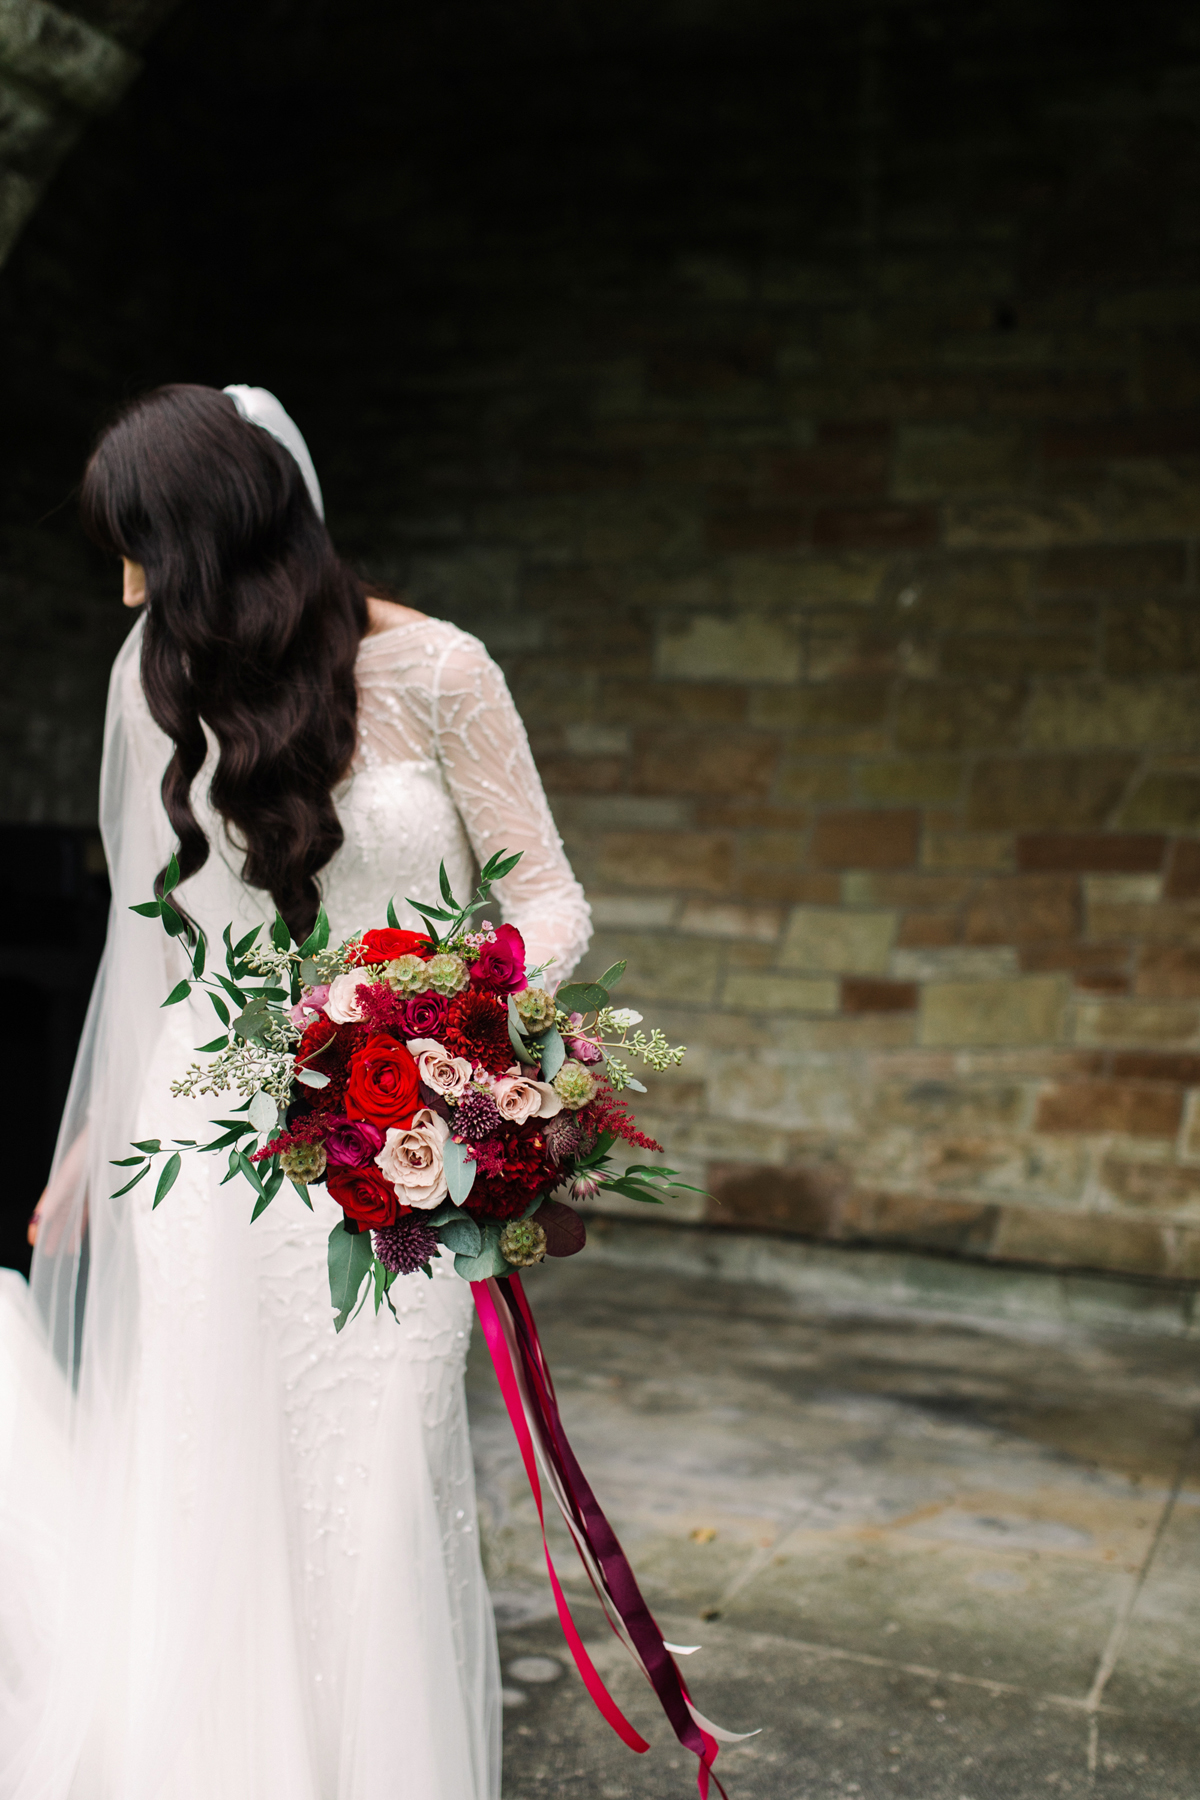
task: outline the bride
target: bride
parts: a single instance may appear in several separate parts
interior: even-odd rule
[[[143,609],[111,673],[100,815],[113,886],[112,920],[48,1188],[38,1207],[31,1287],[8,1271],[0,1288],[0,1795],[5,1800],[494,1800],[499,1792],[499,1683],[494,1628],[480,1561],[462,1382],[472,1294],[445,1264],[392,1290],[401,1319],[367,1309],[337,1337],[326,1293],[326,1241],[338,1209],[316,1188],[313,1212],[284,1194],[252,1227],[244,1191],[215,1156],[189,1157],[166,1205],[152,1210],[148,1182],[117,1198],[132,1139],[200,1139],[229,1100],[171,1098],[171,1084],[217,1027],[198,997],[163,1011],[161,1000],[186,971],[183,948],[135,913],[176,845],[184,878],[178,898],[215,945],[280,911],[302,939],[323,899],[336,940],[382,919],[393,895],[403,924],[420,925],[404,897],[434,897],[442,860],[458,893],[495,850],[525,853],[497,892],[537,963],[562,980],[586,947],[590,927],[503,677],[477,641],[451,625],[370,596],[332,548],[304,439],[265,390],[174,385],[134,401],[100,439],[83,479],[83,518],[92,538],[124,561],[125,603]]]

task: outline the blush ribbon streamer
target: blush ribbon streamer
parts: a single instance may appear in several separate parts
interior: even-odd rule
[[[711,1780],[724,1800],[726,1793],[713,1769],[719,1742],[736,1743],[755,1733],[733,1734],[711,1723],[693,1705],[671,1654],[690,1653],[681,1646],[667,1645],[640,1593],[632,1569],[567,1440],[548,1367],[519,1275],[471,1283],[476,1308],[526,1470],[538,1514],[548,1570],[560,1623],[587,1691],[611,1727],[631,1749],[642,1754],[650,1747],[613,1702],[585,1649],[565,1598],[546,1538],[540,1470],[559,1509],[609,1623],[652,1686],[679,1742],[698,1757],[697,1787],[702,1800],[707,1800]]]

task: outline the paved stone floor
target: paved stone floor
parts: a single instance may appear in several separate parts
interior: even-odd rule
[[[535,1270],[527,1281],[574,1444],[668,1638],[704,1647],[686,1666],[698,1706],[725,1726],[762,1733],[720,1760],[731,1800],[1019,1800],[1093,1794],[1097,1800],[1200,1800],[1200,1346],[1187,1340],[829,1310],[765,1289],[608,1268],[584,1258]],[[606,1628],[561,1527],[553,1538],[557,1564],[598,1667],[654,1747],[644,1758],[629,1753],[594,1712],[569,1661],[552,1611],[533,1511],[485,1353],[476,1341],[469,1375],[486,1554],[498,1613],[507,1692],[505,1800],[669,1800],[695,1793],[694,1767],[656,1718],[647,1688]]]

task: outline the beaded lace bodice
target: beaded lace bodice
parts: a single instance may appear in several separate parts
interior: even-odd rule
[[[521,864],[495,891],[505,917],[523,932],[530,967],[549,962],[549,979],[563,980],[581,956],[590,936],[590,912],[564,855],[522,725],[501,672],[478,640],[445,621],[425,617],[364,638],[358,655],[359,739],[351,779],[336,797],[347,840],[320,879],[336,932],[376,924],[382,919],[393,873],[404,878],[396,893],[397,912],[412,926],[420,919],[401,903],[405,898],[436,899],[438,863],[443,859],[461,897],[468,883],[471,852],[480,864],[498,850],[523,851]]]

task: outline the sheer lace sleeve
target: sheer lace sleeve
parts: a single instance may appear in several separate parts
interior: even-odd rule
[[[515,872],[496,887],[505,918],[518,927],[526,941],[530,967],[548,962],[547,981],[554,984],[567,979],[591,940],[591,912],[563,851],[522,724],[501,672],[478,641],[456,630],[437,660],[432,693],[433,744],[480,865],[500,849],[524,852]]]

